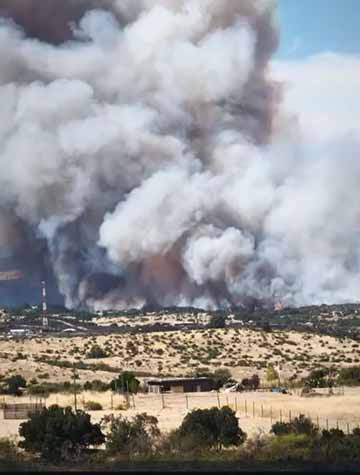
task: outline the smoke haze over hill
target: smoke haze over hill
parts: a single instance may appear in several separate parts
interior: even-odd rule
[[[356,137],[308,148],[296,119],[282,108],[282,83],[273,79],[270,61],[278,45],[275,2],[268,0],[140,0],[76,1],[0,0],[0,157],[2,168],[0,176],[0,241],[2,252],[15,255],[14,242],[21,242],[24,232],[35,242],[47,242],[42,254],[50,265],[69,308],[84,305],[101,309],[139,306],[148,303],[210,307],[247,304],[257,300],[267,303],[303,304],[357,299],[360,252],[358,244],[359,212],[357,204],[360,167],[355,157],[359,147]],[[18,239],[5,237],[18,233]],[[14,229],[14,215],[19,225]]]

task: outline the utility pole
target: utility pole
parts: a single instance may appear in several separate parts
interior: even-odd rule
[[[73,368],[73,372],[74,392],[74,402],[75,412],[77,412],[77,400],[76,383],[76,371],[75,364]]]
[[[42,289],[42,324],[43,328],[47,329],[49,326],[48,316],[47,307],[47,303],[46,286],[46,282],[44,279],[41,283]]]

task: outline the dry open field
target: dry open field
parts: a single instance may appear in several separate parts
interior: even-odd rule
[[[359,344],[353,340],[345,338],[341,339],[304,333],[276,331],[269,333],[247,329],[226,328],[197,330],[186,332],[181,331],[98,336],[33,338],[26,340],[0,340],[0,372],[2,376],[18,373],[22,374],[26,379],[35,378],[48,381],[63,381],[71,379],[72,369],[57,366],[59,361],[82,362],[92,365],[104,363],[109,367],[101,371],[92,366],[85,370],[78,370],[80,381],[99,379],[110,381],[116,373],[126,369],[153,376],[161,375],[176,376],[184,376],[195,370],[207,368],[213,370],[220,367],[228,368],[236,379],[249,376],[256,372],[261,376],[269,362],[281,368],[281,376],[285,378],[296,373],[300,375],[305,373],[311,368],[321,365],[335,364],[337,367],[360,363]],[[89,359],[86,354],[95,343],[107,352],[108,358]]]
[[[331,396],[326,396],[326,390],[317,397],[305,398],[300,396],[297,391],[286,395],[267,392],[256,392],[219,394],[215,392],[190,394],[167,394],[163,396],[152,394],[140,394],[131,399],[131,407],[127,410],[117,410],[118,405],[124,403],[123,396],[119,395],[112,396],[110,392],[106,393],[85,392],[77,397],[78,408],[82,409],[85,402],[90,400],[100,402],[105,410],[91,412],[92,420],[98,422],[106,414],[120,414],[130,417],[137,413],[146,412],[158,418],[160,428],[164,431],[168,431],[179,426],[187,411],[196,408],[207,408],[220,405],[228,405],[237,411],[240,425],[250,436],[262,431],[269,432],[272,423],[281,419],[285,421],[301,414],[308,415],[323,428],[338,426],[345,431],[351,430],[360,424],[360,388],[344,388],[344,394]],[[0,411],[0,436],[17,436],[20,421],[3,419],[2,411]],[[62,406],[74,405],[74,397],[70,395],[63,395],[59,394],[50,396],[46,401],[47,406],[56,403]],[[25,397],[16,399],[6,396],[3,401],[10,402],[29,402],[29,398]],[[32,403],[37,400],[32,397]]]
[[[271,363],[281,368],[281,378],[296,374],[304,374],[311,368],[321,365],[333,364],[344,366],[359,363],[359,345],[351,339],[340,339],[303,333],[274,331],[270,333],[245,329],[199,329],[189,332],[172,332],[137,334],[112,335],[93,337],[52,337],[18,341],[0,341],[0,375],[21,374],[27,379],[35,378],[39,381],[66,381],[72,378],[72,369],[55,366],[59,361],[80,362],[91,364],[106,363],[112,370],[97,371],[92,368],[77,371],[81,382],[97,379],[110,381],[122,370],[130,369],[154,376],[161,374],[174,376],[185,375],[196,369],[207,368],[213,370],[220,367],[229,369],[235,378],[239,379],[257,372],[262,376],[267,364]],[[83,392],[77,396],[78,407],[83,408],[86,401],[96,401],[102,404],[103,411],[91,413],[94,420],[99,421],[105,414],[114,413],[130,415],[144,411],[157,417],[161,428],[166,431],[178,427],[187,411],[197,407],[210,407],[218,405],[229,405],[237,411],[241,426],[250,435],[260,430],[269,431],[272,422],[281,418],[285,420],[302,413],[310,416],[324,427],[328,424],[334,428],[337,423],[345,430],[355,427],[360,421],[360,388],[345,388],[345,395],[321,396],[313,398],[300,397],[297,391],[287,395],[257,392],[245,393],[220,393],[219,398],[216,392],[196,394],[168,394],[164,396],[139,394],[132,399],[130,409],[118,411],[118,406],[123,403],[122,396],[109,393],[97,393]],[[21,421],[4,421],[0,412],[0,435],[16,435]],[[53,394],[46,400],[46,404],[74,405],[73,395]],[[95,343],[107,351],[109,357],[98,359],[89,359],[86,354]],[[29,397],[16,398],[17,402],[27,402]],[[13,402],[14,398],[4,396],[4,401]]]

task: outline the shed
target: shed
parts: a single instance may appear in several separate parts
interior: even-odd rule
[[[150,393],[156,393],[171,392],[175,393],[198,392],[202,392],[211,391],[213,388],[213,382],[211,378],[201,377],[203,378],[161,378],[149,380],[147,382],[147,388]]]
[[[5,420],[11,419],[15,419],[24,420],[28,419],[31,414],[37,411],[40,411],[46,406],[42,403],[20,403],[16,404],[3,404],[3,415]]]

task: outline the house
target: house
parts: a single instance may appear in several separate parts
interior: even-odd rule
[[[9,332],[9,336],[14,337],[23,338],[29,335],[29,333],[30,333],[28,329],[11,329]]]
[[[172,393],[200,392],[204,392],[213,390],[213,382],[211,378],[202,377],[198,378],[161,378],[148,380],[146,385],[147,385],[148,392],[153,393],[174,392]]]

